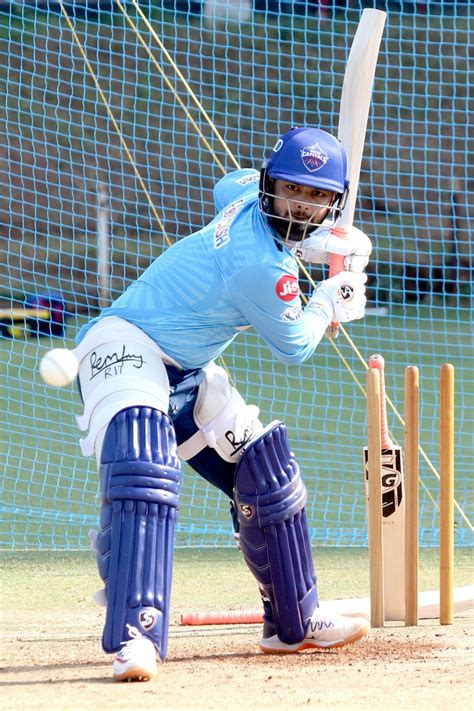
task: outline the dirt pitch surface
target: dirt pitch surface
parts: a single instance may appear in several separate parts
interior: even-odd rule
[[[111,677],[111,657],[103,654],[100,647],[101,614],[62,619],[42,617],[38,622],[26,609],[22,619],[15,622],[16,631],[7,631],[4,623],[1,648],[2,661],[1,709],[59,709],[63,711],[89,709],[111,710],[170,709],[210,710],[215,709],[273,709],[366,709],[467,710],[474,708],[473,649],[474,613],[462,613],[452,626],[440,626],[436,620],[423,621],[418,628],[407,628],[395,622],[380,630],[373,630],[368,638],[348,647],[334,651],[280,656],[262,655],[256,645],[260,631],[260,626],[182,627],[176,624],[171,628],[168,662],[160,667],[158,676],[150,682],[127,684],[114,682]]]

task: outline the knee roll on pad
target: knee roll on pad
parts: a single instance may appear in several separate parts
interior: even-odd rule
[[[102,642],[105,652],[115,652],[124,641],[128,641],[127,623],[153,640],[162,660],[166,657],[169,620],[169,609],[175,532],[181,477],[174,430],[168,416],[153,408],[135,407],[125,409],[116,415],[109,424],[102,447],[100,473],[103,499],[99,532],[96,543],[99,572],[105,583],[107,610]]]
[[[308,622],[318,602],[314,569],[305,510],[307,494],[296,460],[289,448],[285,426],[279,421],[269,426],[258,439],[253,441],[244,452],[237,466],[234,493],[234,497],[240,528],[240,545],[247,563],[271,604],[276,630],[280,639],[290,645],[299,642],[304,638]]]
[[[230,382],[227,372],[221,367],[211,362],[200,371],[205,375],[199,386],[193,413],[195,423],[199,430],[180,444],[178,451],[181,460],[187,461],[192,459],[205,448],[209,447],[216,450],[222,460],[231,463],[235,463],[239,460],[242,449],[250,440],[262,431],[263,427],[258,417],[259,409],[253,405],[247,405],[242,397]]]

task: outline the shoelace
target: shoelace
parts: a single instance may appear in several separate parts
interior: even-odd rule
[[[128,630],[129,636],[133,639],[137,639],[141,637],[142,637],[142,635],[137,628],[127,623],[126,626]]]
[[[143,636],[137,628],[127,623],[126,625],[130,639],[122,642],[123,647],[121,649],[119,653],[120,655],[130,644],[130,643]]]

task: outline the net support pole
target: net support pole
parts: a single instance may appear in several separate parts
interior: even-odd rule
[[[102,182],[99,182],[98,187],[97,216],[97,241],[98,263],[99,295],[99,305],[102,310],[110,304],[110,221],[109,198],[106,185]]]

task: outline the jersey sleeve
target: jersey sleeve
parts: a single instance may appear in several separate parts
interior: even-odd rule
[[[248,193],[257,191],[258,189],[260,175],[258,171],[254,169],[239,169],[228,174],[218,181],[214,187],[214,200],[217,211],[221,211],[230,203]]]
[[[329,323],[329,318],[324,314],[305,313],[300,298],[297,276],[276,267],[263,264],[253,264],[242,269],[230,278],[227,285],[228,297],[265,341],[272,352],[278,359],[288,365],[301,363],[311,356],[322,338]]]

